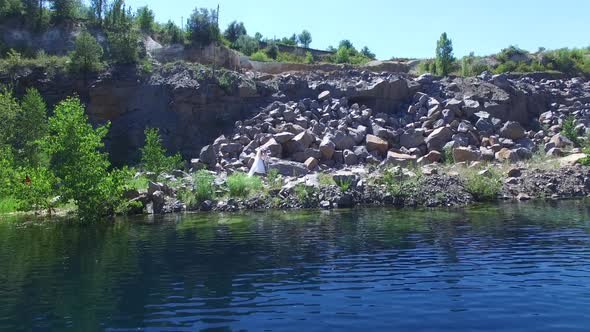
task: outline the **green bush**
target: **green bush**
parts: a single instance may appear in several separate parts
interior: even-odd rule
[[[421,184],[421,176],[417,175],[415,176],[411,176],[405,173],[401,167],[396,167],[392,169],[387,169],[384,171],[380,180],[381,183],[385,184],[387,191],[397,200],[402,200],[409,198],[413,192],[418,191]]]
[[[300,183],[295,186],[294,189],[295,194],[299,201],[300,202],[304,204],[309,204],[312,200],[317,190],[313,187],[305,185]]]
[[[299,56],[291,53],[285,52],[279,52],[276,58],[277,63],[278,62],[287,63],[306,63],[306,57]],[[313,62],[313,57],[312,60]]]
[[[207,200],[212,200],[215,194],[214,187],[214,181],[215,177],[212,174],[205,170],[198,170],[194,176],[194,195],[197,202],[200,203]]]
[[[205,46],[221,39],[220,31],[217,22],[218,15],[217,10],[213,9],[210,10],[205,8],[195,8],[193,12],[190,16],[187,22],[187,26],[188,36],[192,43],[196,45]]]
[[[237,38],[237,39],[232,45],[233,48],[239,51],[247,56],[249,56],[258,51],[259,47],[259,42],[255,39],[252,37],[246,35],[242,35]]]
[[[53,173],[48,168],[40,166],[41,167],[27,168],[21,172],[28,181],[19,181],[15,187],[15,195],[18,200],[18,211],[47,211],[48,215],[51,215],[57,204],[57,200],[53,199],[56,197],[57,189],[57,179]]]
[[[181,167],[183,162],[182,157],[178,154],[171,156],[167,156],[167,150],[162,146],[162,142],[158,128],[146,128],[145,133],[144,131],[146,137],[144,147],[141,148],[141,162],[145,170],[156,174],[157,176],[164,172],[170,172]]]
[[[103,54],[103,50],[94,37],[88,31],[84,31],[76,38],[75,45],[75,49],[70,55],[71,60],[70,67],[73,72],[80,72],[85,74],[102,70],[104,66],[101,61]]]
[[[116,64],[130,64],[137,63],[139,59],[139,40],[140,36],[137,30],[131,27],[107,32],[107,37],[109,45],[109,59]]]
[[[143,6],[137,10],[136,19],[138,25],[141,31],[148,34],[152,34],[154,32],[155,20],[155,16],[153,11],[147,6]]]
[[[502,176],[491,168],[488,175],[481,175],[475,170],[468,169],[463,175],[466,190],[473,196],[476,201],[491,201],[497,199],[502,187]]]
[[[309,52],[306,52],[305,61],[306,64],[313,64],[314,62],[314,58],[311,52],[307,51]]]
[[[268,44],[264,51],[266,55],[270,58],[274,60],[276,60],[279,54],[279,49],[277,45],[273,42]]]
[[[280,174],[277,169],[270,169],[267,173],[266,178],[270,189],[280,189],[282,186],[282,182]]]
[[[230,197],[240,197],[244,198],[249,196],[253,191],[257,191],[262,188],[262,184],[261,179],[255,176],[251,177],[244,173],[236,172],[229,176],[228,177],[226,182],[228,189]]]
[[[254,53],[250,56],[250,59],[254,61],[265,62],[272,62],[273,60],[267,56],[267,54],[263,51],[261,50]]]
[[[569,116],[569,117],[565,119],[562,125],[562,131],[561,131],[564,136],[573,142],[576,147],[580,146],[580,141],[578,137],[578,135],[575,128],[575,119],[573,116]]]

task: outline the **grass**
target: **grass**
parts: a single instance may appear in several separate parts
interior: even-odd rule
[[[315,189],[314,187],[303,185],[305,184],[299,184],[295,186],[294,190],[295,194],[300,202],[306,204],[307,204],[312,200],[316,190]]]
[[[271,62],[274,60],[268,56],[264,51],[260,50],[252,54],[250,57],[251,60],[261,62]]]
[[[2,214],[13,213],[17,211],[18,206],[18,202],[15,198],[11,197],[7,197],[0,199],[0,214]]]
[[[148,188],[149,179],[146,177],[142,175],[143,176],[135,177],[129,180],[127,184],[128,188],[138,190],[138,191],[143,190],[147,190]]]
[[[381,183],[385,185],[389,193],[395,198],[401,200],[405,199],[411,196],[412,193],[420,190],[421,183],[422,177],[420,173],[418,173],[414,176],[405,173],[401,167],[393,167],[395,168],[385,170],[380,180]]]
[[[336,182],[334,180],[332,175],[325,173],[319,173],[318,176],[319,185],[328,186],[336,185]]]
[[[38,52],[36,56],[31,58],[22,56],[21,54],[13,50],[10,50],[6,57],[0,59],[0,73],[8,73],[14,76],[21,68],[36,68],[44,70],[50,78],[59,73],[67,73],[68,64],[71,59],[67,56],[61,56],[47,55],[44,51]]]
[[[206,170],[199,170],[194,176],[194,188],[195,186],[194,195],[195,199],[198,203],[208,200],[212,200],[214,196],[215,191],[214,190],[214,176]]]
[[[268,171],[266,178],[269,190],[276,190],[281,189],[282,185],[283,185],[281,176],[280,175],[277,169],[272,169]]]
[[[226,181],[229,196],[232,197],[246,198],[250,196],[252,192],[258,191],[263,188],[262,183],[260,178],[254,176],[250,178],[247,174],[240,172],[236,172],[229,176]]]
[[[480,169],[468,168],[462,168],[461,176],[463,178],[466,190],[473,196],[476,201],[492,201],[497,199],[503,185],[501,173],[494,169],[488,169],[489,175],[485,176],[478,173]]]

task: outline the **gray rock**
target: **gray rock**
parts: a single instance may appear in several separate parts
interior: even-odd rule
[[[299,176],[308,174],[308,170],[306,166],[302,163],[284,160],[277,159],[275,158],[271,158],[269,164],[269,170],[276,169],[281,175],[286,176]]]
[[[425,139],[422,132],[414,129],[410,129],[406,131],[400,136],[400,145],[409,149],[410,148],[418,147],[420,145],[424,143]]]
[[[217,157],[214,149],[212,145],[206,145],[201,149],[199,157],[199,161],[207,165],[208,166],[214,166],[217,162]]]
[[[501,129],[500,132],[501,137],[504,137],[513,140],[518,140],[526,137],[525,131],[523,127],[518,122],[512,121],[507,121]]]
[[[438,151],[442,151],[445,144],[451,140],[453,134],[451,130],[447,127],[440,127],[442,128],[435,129],[425,140],[429,151],[435,150]]]

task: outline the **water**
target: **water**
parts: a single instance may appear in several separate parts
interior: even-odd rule
[[[519,204],[461,210],[402,211],[391,209],[367,209],[333,212],[287,212],[172,216],[161,219],[120,220],[114,224],[75,226],[64,223],[34,223],[10,220],[0,221],[0,331],[97,331],[199,331],[260,330],[313,331],[345,330],[504,331],[588,331],[590,326],[590,209],[584,201],[559,203]]]

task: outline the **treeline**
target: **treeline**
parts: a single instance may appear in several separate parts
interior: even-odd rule
[[[452,42],[444,32],[437,42],[435,58],[421,62],[418,69],[420,73],[431,73],[443,76],[449,75],[466,76],[476,76],[486,71],[497,74],[508,73],[553,72],[563,73],[570,76],[581,75],[590,75],[590,47],[579,49],[572,49],[564,48],[556,50],[547,50],[541,47],[534,54],[515,46],[509,46],[493,56],[475,56],[473,52],[459,59],[454,58]]]
[[[112,167],[104,150],[103,140],[109,129],[109,124],[95,128],[90,124],[80,101],[76,98],[68,98],[57,105],[50,116],[45,103],[38,91],[30,88],[21,99],[17,100],[9,90],[3,88],[0,92],[0,213],[18,211],[47,211],[50,215],[56,208],[66,206],[75,208],[81,220],[99,220],[105,217],[119,213],[123,214],[138,206],[128,202],[124,197],[125,192],[134,188],[132,173],[127,167],[119,169]],[[141,150],[142,159],[139,167],[153,175],[154,181],[160,173],[182,168],[183,162],[179,155],[167,156],[157,129],[146,128],[146,144]]]

